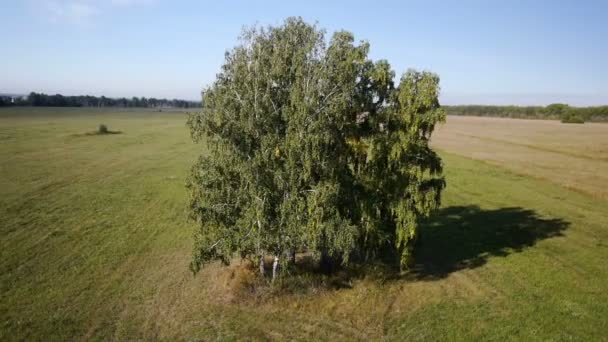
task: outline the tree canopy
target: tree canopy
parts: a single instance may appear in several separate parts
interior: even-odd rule
[[[354,259],[372,258],[388,248],[400,255],[402,267],[410,264],[419,221],[440,205],[441,193],[445,186],[440,157],[428,146],[435,124],[444,120],[445,114],[438,101],[440,79],[433,73],[408,70],[395,85],[395,73],[386,60],[373,61],[368,58],[369,46],[367,42],[357,42],[350,32],[338,31],[327,42],[324,31],[297,18],[289,18],[281,26],[245,29],[237,46],[225,54],[225,62],[214,83],[203,92],[202,111],[190,115],[188,123],[193,139],[204,144],[200,157],[191,170],[187,183],[190,195],[190,215],[198,222],[192,266],[194,272],[207,262],[218,258],[228,263],[236,254],[250,259],[272,254],[281,265],[289,261],[283,256],[303,250],[322,260],[331,260],[345,264]]]

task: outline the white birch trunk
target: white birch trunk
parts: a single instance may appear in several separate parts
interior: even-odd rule
[[[264,257],[262,254],[260,257],[259,268],[260,274],[263,278],[265,273],[265,268]]]
[[[272,279],[274,281],[278,275],[278,272],[279,260],[278,256],[275,256],[273,264],[273,268]]]

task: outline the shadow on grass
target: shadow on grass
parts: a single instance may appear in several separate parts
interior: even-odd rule
[[[473,206],[453,206],[438,210],[420,225],[420,237],[415,247],[415,264],[409,272],[400,274],[396,256],[386,257],[381,261],[374,261],[361,264],[355,264],[345,269],[340,269],[330,274],[319,277],[320,273],[312,260],[302,259],[294,274],[304,277],[311,277],[306,281],[312,281],[316,286],[334,289],[348,288],[354,279],[369,278],[384,282],[402,279],[419,280],[434,280],[443,278],[456,271],[464,269],[472,269],[484,265],[491,256],[505,257],[531,247],[542,240],[562,235],[563,231],[568,228],[569,222],[561,219],[540,217],[535,211],[518,207],[510,207],[488,210]]]
[[[107,130],[109,131],[101,132],[97,131],[85,133],[85,135],[92,136],[90,135],[96,136],[94,135],[99,135],[101,136],[106,135],[123,134],[123,132],[121,131],[113,131]]]
[[[125,134],[121,131],[110,131],[102,132],[96,131],[93,131],[84,133],[76,134],[72,134],[71,137],[75,137],[75,138],[79,137],[98,136],[105,136],[112,135]]]
[[[416,264],[413,269],[412,275],[418,279],[430,280],[443,278],[453,272],[464,269],[471,269],[484,265],[491,256],[504,256],[521,251],[534,245],[539,241],[558,236],[562,236],[562,232],[569,227],[569,222],[561,219],[540,217],[532,210],[516,207],[511,207],[489,210],[485,210],[475,206],[454,206],[441,209],[436,212],[421,226],[420,237],[416,245],[415,254]]]
[[[285,270],[289,276],[279,278],[277,286],[272,287],[272,291],[287,293],[313,293],[351,288],[355,280],[367,280],[380,283],[385,283],[404,279],[414,281],[431,281],[441,279],[456,271],[476,268],[485,264],[490,257],[504,257],[531,247],[541,240],[561,236],[563,231],[568,228],[569,223],[561,219],[541,217],[532,210],[516,207],[511,207],[488,210],[473,206],[453,206],[437,210],[429,219],[422,222],[420,229],[420,237],[415,247],[415,265],[407,272],[399,272],[398,257],[394,255],[386,255],[382,258],[364,262],[354,262],[346,267],[337,267],[330,272],[322,271],[318,260],[307,254],[299,254],[294,265]],[[271,271],[267,268],[265,283],[270,284],[269,275]],[[266,265],[270,266],[273,260],[267,260]],[[256,288],[263,292],[264,286]],[[254,273],[256,267],[251,266]]]

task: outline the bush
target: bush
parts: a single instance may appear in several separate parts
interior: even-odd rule
[[[579,113],[578,113],[574,110],[569,110],[562,112],[560,116],[561,118],[561,122],[564,123],[576,123],[581,124],[585,122],[585,120],[583,116]]]
[[[108,134],[109,132],[109,131],[107,126],[103,124],[99,125],[98,129],[98,133],[101,134]]]
[[[571,123],[582,124],[586,121],[583,118],[577,115],[568,115],[570,116],[566,116],[562,117],[561,122],[564,123]]]

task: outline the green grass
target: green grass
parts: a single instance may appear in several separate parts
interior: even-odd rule
[[[417,254],[418,266],[404,277],[381,280],[374,277],[353,278],[345,288],[328,288],[254,299],[226,297],[228,270],[211,264],[195,277],[188,271],[193,225],[187,219],[184,182],[187,171],[202,148],[190,142],[183,113],[165,113],[68,109],[35,109],[35,113],[21,108],[0,110],[0,340],[77,340],[81,339],[154,340],[266,339],[377,340],[604,340],[608,333],[608,202],[535,178],[512,173],[505,169],[443,152],[448,183],[443,206],[425,224]],[[123,134],[86,135],[102,123]]]

